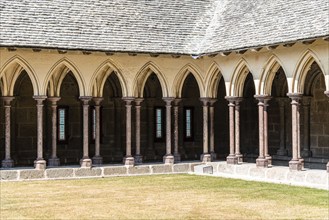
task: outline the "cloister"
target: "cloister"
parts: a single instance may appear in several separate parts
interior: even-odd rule
[[[83,167],[112,163],[123,162],[128,167],[148,161],[162,161],[166,164],[171,164],[186,160],[199,160],[206,162],[217,160],[226,160],[228,164],[239,164],[244,161],[255,162],[257,167],[270,167],[273,161],[281,161],[292,170],[302,170],[305,162],[320,163],[320,168],[329,170],[329,82],[328,37],[264,47],[254,48],[243,51],[194,56],[171,54],[135,53],[112,53],[47,49],[4,47],[0,48],[0,90],[3,102],[0,106],[0,152],[3,169],[18,166],[33,166],[37,169],[44,169],[48,166],[54,166],[79,164]]]

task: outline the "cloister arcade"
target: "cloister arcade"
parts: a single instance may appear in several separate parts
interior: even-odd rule
[[[0,153],[3,168],[18,166],[34,166],[38,169],[43,169],[47,166],[54,166],[79,164],[83,167],[112,163],[123,163],[130,166],[149,161],[162,161],[167,164],[188,160],[201,160],[205,162],[219,159],[231,164],[238,164],[244,161],[255,162],[258,167],[268,167],[275,163],[282,163],[294,170],[302,170],[305,163],[319,163],[324,170],[329,158],[329,65],[327,57],[328,44],[320,40],[310,45],[296,45],[290,48],[280,47],[274,50],[249,51],[244,54],[231,54],[227,56],[205,56],[195,59],[188,56],[177,57],[166,55],[151,57],[146,54],[131,55],[125,54],[115,54],[109,57],[98,53],[87,55],[77,52],[70,52],[63,54],[52,51],[35,52],[25,49],[9,51],[3,47],[0,51],[1,55],[0,70],[0,95],[3,101],[0,105]]]

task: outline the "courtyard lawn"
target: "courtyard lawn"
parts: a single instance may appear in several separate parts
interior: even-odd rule
[[[184,175],[158,175],[152,176],[120,177],[99,179],[61,180],[45,181],[1,182],[0,219],[115,219],[283,219],[329,219],[329,196],[328,191],[274,184],[228,179],[206,176]]]

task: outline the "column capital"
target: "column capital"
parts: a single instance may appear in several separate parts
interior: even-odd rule
[[[233,103],[239,98],[241,97],[233,96],[225,96],[225,99],[231,103]]]
[[[100,104],[103,100],[103,98],[101,97],[93,97],[92,99],[97,107],[98,106],[100,105]]]
[[[4,96],[0,98],[3,99],[3,100],[5,104],[5,106],[9,106],[11,101],[12,101],[16,98],[13,96]]]
[[[329,97],[329,91],[326,91],[323,93]]]
[[[135,101],[134,99],[136,106],[140,106],[142,104],[140,103],[144,101],[144,99],[139,97],[140,98],[136,98]]]
[[[62,98],[60,97],[48,97],[47,100],[49,101],[54,105]]]
[[[93,98],[90,96],[80,96],[79,98],[83,103],[83,105],[88,105],[90,100]]]
[[[174,97],[164,97],[163,99],[166,103],[166,105],[171,105],[171,103],[174,99]]]
[[[182,100],[181,98],[175,98],[173,101],[175,106],[178,106],[179,104]]]
[[[122,100],[126,102],[126,105],[130,105],[131,103],[132,102],[136,99],[133,97],[123,97]]]
[[[294,101],[298,101],[302,98],[303,94],[301,93],[287,93],[287,96]]]
[[[43,102],[47,97],[48,96],[39,95],[41,96],[33,96],[33,97],[38,103],[38,104]]]
[[[208,97],[201,97],[200,100],[203,104],[203,106],[207,106],[209,101],[210,101],[210,98]]]
[[[214,104],[215,102],[216,104],[217,100],[216,98],[209,98],[209,102],[210,106],[213,106]]]
[[[272,98],[268,95],[254,95],[254,98],[261,102],[266,102],[270,100]]]

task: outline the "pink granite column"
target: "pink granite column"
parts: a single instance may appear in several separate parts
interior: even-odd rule
[[[289,160],[289,166],[290,170],[302,170],[302,165],[298,157],[299,156],[298,147],[299,142],[298,137],[299,139],[298,130],[299,126],[298,123],[299,121],[298,116],[299,106],[299,102],[301,98],[301,94],[297,93],[288,93],[290,94],[286,94],[291,98],[292,102],[291,101],[292,109],[292,158],[290,162]]]
[[[328,160],[326,167],[328,174],[329,172],[329,162]],[[323,93],[329,97],[329,91],[326,91]]]
[[[238,164],[244,163],[243,162],[243,156],[240,151],[240,103],[242,100],[242,98],[241,97],[237,97],[235,100],[235,156],[237,159]]]
[[[5,114],[5,157],[3,161],[2,159],[2,167],[5,168],[9,168],[14,167],[14,162],[11,158],[11,142],[10,144],[11,136],[11,101],[15,99],[13,98],[15,97],[7,96],[2,98],[4,102]]]
[[[57,103],[60,99],[60,97],[50,97],[47,99],[51,102],[52,116],[52,151],[51,158],[48,160],[49,166],[59,166],[60,164],[60,160],[57,156]]]
[[[90,168],[92,165],[92,161],[89,157],[89,115],[89,103],[91,99],[91,97],[87,96],[83,96],[85,97],[80,97],[81,102],[82,100],[83,108],[83,156],[81,160],[80,159],[80,164],[82,168]]]
[[[234,127],[235,121],[234,116],[235,108],[235,104],[236,97],[232,97],[226,96],[225,98],[229,101],[229,105],[228,103],[229,109],[229,123],[230,141],[230,152],[226,159],[228,165],[229,164],[237,164],[238,162],[238,160],[235,155],[235,131]]]
[[[178,136],[179,130],[178,123],[179,107],[179,103],[181,100],[182,99],[175,98],[174,101],[174,162],[180,162],[181,160],[181,158],[178,147],[179,143],[179,134]]]
[[[287,151],[285,143],[286,134],[285,123],[285,110],[286,98],[276,98],[276,99],[278,102],[280,110],[280,147],[277,152],[277,155],[281,156],[285,156],[287,155]]]
[[[265,158],[268,162],[268,166],[272,166],[272,158],[269,153],[268,144],[268,108],[269,104],[268,103],[271,98],[272,97],[267,96],[264,100],[264,150]]]
[[[144,100],[141,98],[136,98],[135,100],[136,118],[136,155],[134,157],[135,163],[138,164],[142,164],[143,160],[143,156],[141,155],[140,142],[140,122],[141,124],[140,118],[141,102]]]
[[[103,159],[101,155],[100,154],[100,108],[101,103],[103,100],[103,98],[99,97],[94,97],[93,100],[95,104],[95,142],[95,154],[93,158],[92,159],[92,163],[96,165],[102,165],[103,161]]]
[[[209,98],[200,98],[200,99],[203,104],[203,153],[201,156],[201,160],[203,163],[210,162],[211,162],[211,155],[209,154],[208,147],[208,106]]]
[[[209,99],[209,105],[210,123],[210,142],[209,140],[210,150],[211,160],[213,161],[217,159],[217,154],[215,153],[214,138],[214,105],[217,100],[217,99],[212,98],[214,99]]]
[[[304,123],[303,130],[303,149],[301,153],[302,155],[302,157],[310,157],[312,156],[312,152],[310,149],[310,104],[312,97],[308,96],[304,96],[302,100],[303,112],[303,125]]]
[[[132,104],[131,104],[134,99],[133,97],[124,97],[123,100],[125,101],[126,105],[125,104],[126,108],[126,155],[124,158],[124,164],[127,166],[134,166],[134,157],[132,157],[131,148],[131,112]]]
[[[257,159],[256,160],[256,166],[259,167],[268,167],[268,162],[265,158],[264,141],[264,102],[265,96],[261,95],[255,95],[254,97],[259,101],[258,105],[259,119],[259,155]]]
[[[162,99],[166,102],[166,154],[163,158],[163,162],[166,164],[173,164],[174,162],[174,156],[172,155],[171,148],[171,102],[175,99],[171,97],[167,97]]]
[[[43,101],[48,97],[44,96],[35,96],[33,97],[37,102],[37,145],[37,158],[34,162],[35,169],[45,169],[46,167],[46,162],[43,158]]]

